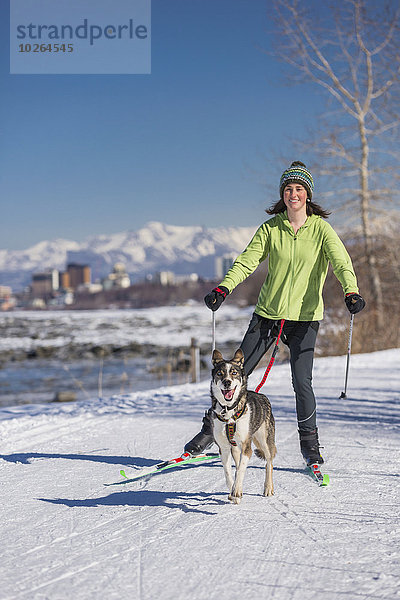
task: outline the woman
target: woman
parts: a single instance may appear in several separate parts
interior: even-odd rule
[[[323,317],[322,289],[326,278],[329,262],[343,289],[345,302],[350,313],[355,314],[364,308],[365,302],[358,292],[357,281],[350,258],[343,244],[333,229],[325,220],[330,214],[312,200],[314,187],[312,175],[303,163],[297,161],[284,171],[280,180],[280,200],[265,212],[274,216],[261,225],[245,250],[236,260],[219,286],[205,297],[205,303],[213,311],[217,310],[230,292],[253,272],[262,261],[269,259],[268,274],[260,292],[255,311],[241,345],[245,357],[244,368],[246,375],[250,374],[277,337],[281,321],[285,320],[281,338],[289,348],[293,387],[295,392],[297,417],[301,452],[308,465],[324,462],[319,450],[319,443],[316,419],[316,403],[312,385],[312,373],[314,349],[320,321]],[[185,446],[185,451],[196,455],[213,443],[212,428],[212,413],[211,408],[204,417],[202,430]]]

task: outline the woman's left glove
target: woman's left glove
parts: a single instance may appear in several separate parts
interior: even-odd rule
[[[351,314],[355,314],[361,311],[365,306],[365,301],[362,297],[362,296],[357,293],[348,293],[345,297],[345,302],[348,309]]]

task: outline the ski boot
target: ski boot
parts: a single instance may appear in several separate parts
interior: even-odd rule
[[[203,424],[200,432],[191,440],[184,446],[184,451],[189,453],[193,456],[195,456],[202,453],[213,444],[214,440],[213,434],[212,417],[213,410],[211,408],[205,412],[205,416],[203,418]]]
[[[305,461],[308,467],[313,464],[323,464],[324,462],[319,450],[318,430],[317,428],[314,430],[305,432],[299,430],[301,452]]]

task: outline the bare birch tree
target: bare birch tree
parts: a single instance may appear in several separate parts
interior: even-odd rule
[[[292,66],[294,79],[314,83],[329,100],[322,127],[318,128],[318,160],[321,167],[320,174],[333,177],[333,204],[350,206],[357,215],[361,229],[371,288],[370,306],[375,305],[378,326],[383,324],[383,295],[380,275],[374,250],[373,216],[395,199],[400,162],[398,147],[400,124],[400,41],[399,28],[400,6],[399,1],[373,2],[366,0],[340,0],[331,8],[324,2],[289,0],[275,0],[277,25],[277,55]]]

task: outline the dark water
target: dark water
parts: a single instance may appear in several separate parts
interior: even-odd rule
[[[1,407],[33,403],[48,403],[54,400],[58,392],[73,392],[78,400],[90,398],[109,397],[115,394],[127,393],[182,383],[186,383],[189,379],[188,373],[168,373],[160,371],[155,373],[149,370],[155,368],[153,363],[146,359],[130,358],[108,358],[102,363],[98,360],[81,360],[64,362],[58,360],[40,359],[8,362],[0,367],[0,403]]]

